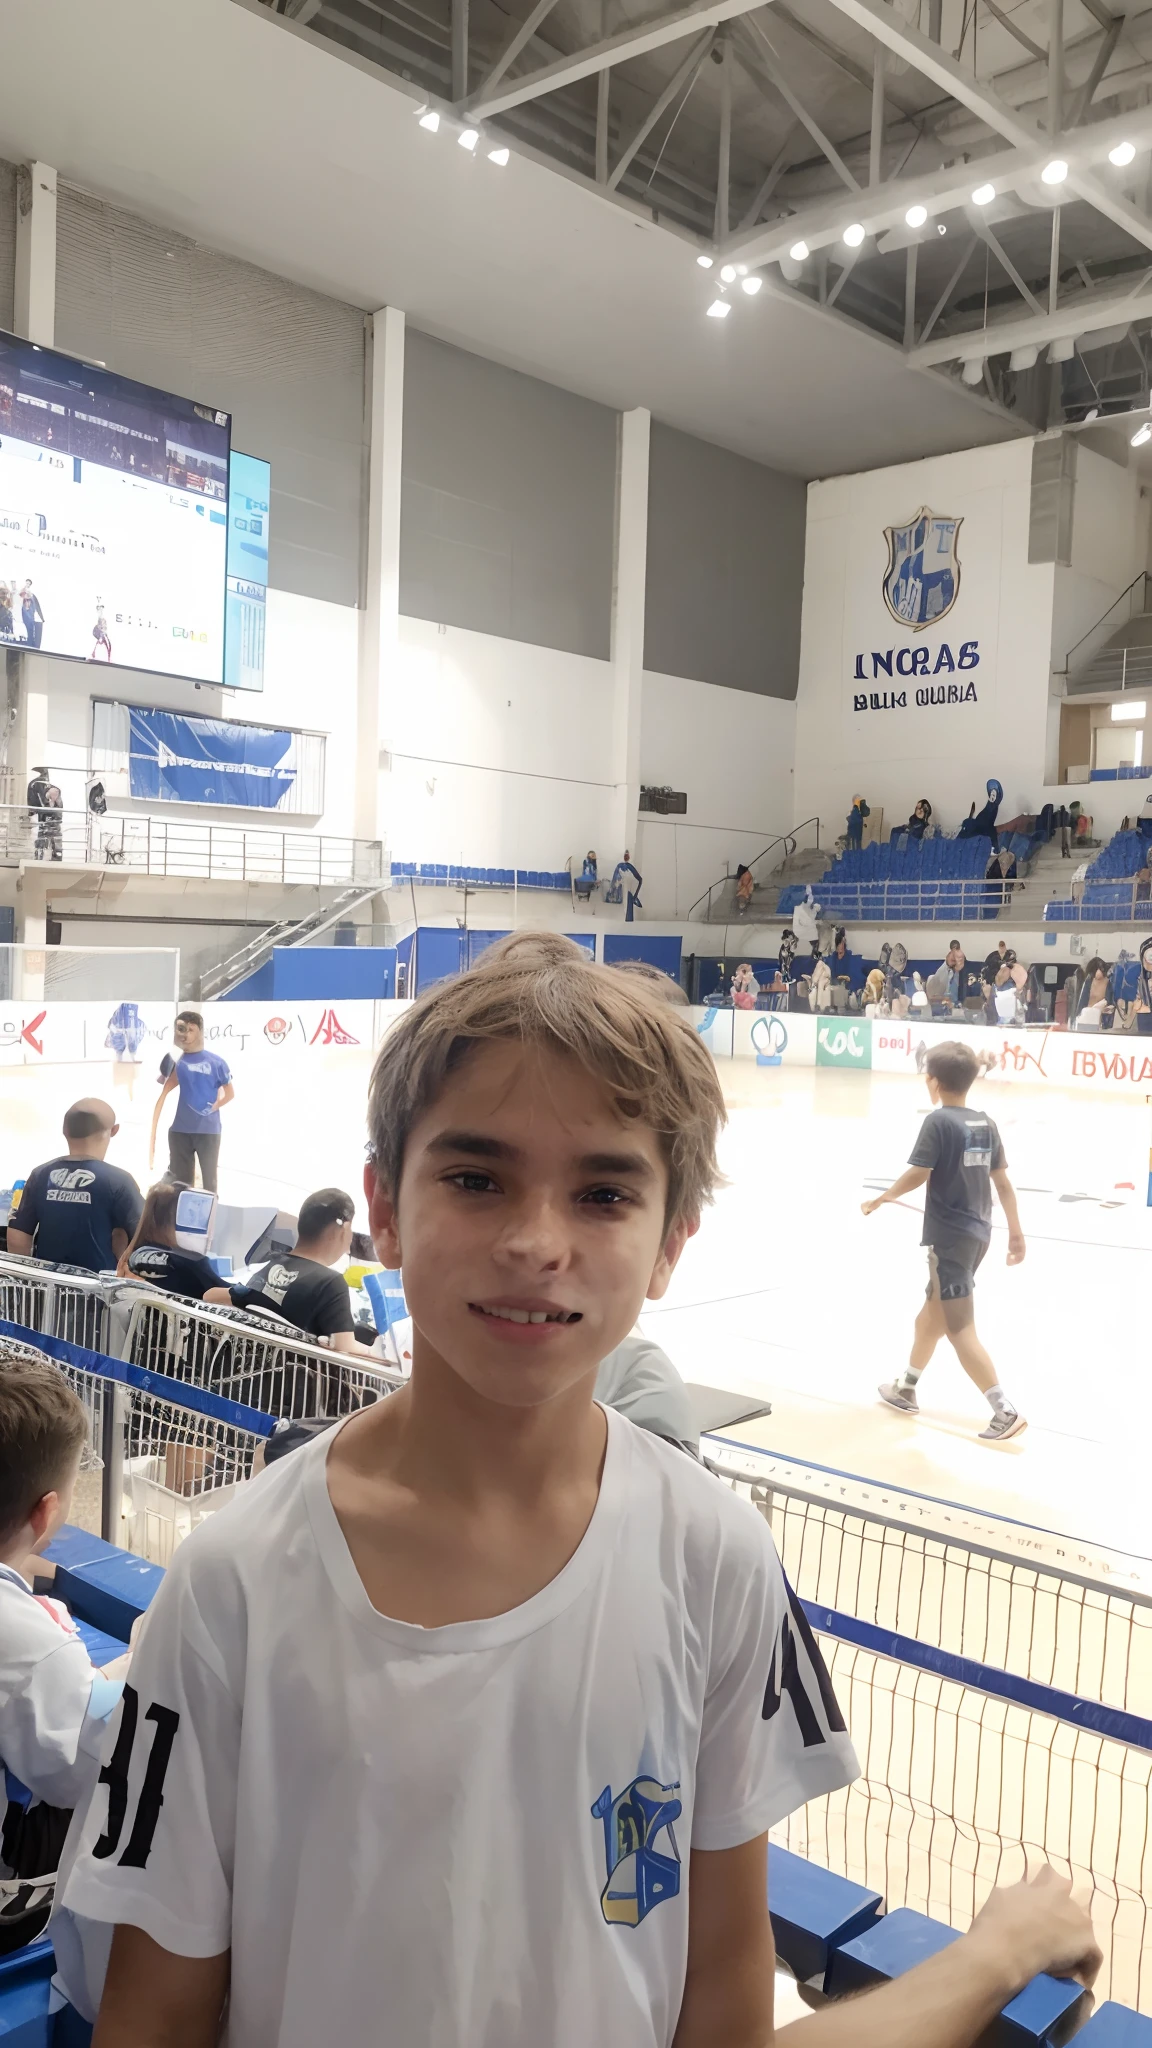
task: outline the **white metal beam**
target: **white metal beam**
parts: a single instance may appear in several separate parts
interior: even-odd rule
[[[1054,340],[1083,337],[1144,318],[1152,318],[1152,290],[1131,296],[1093,292],[1061,306],[1055,313],[992,323],[985,328],[935,339],[910,350],[907,360],[914,368],[929,368],[951,361],[977,359],[1033,345],[1041,347]]]
[[[579,52],[542,67],[499,92],[475,94],[469,110],[473,120],[482,121],[532,99],[569,86],[606,68],[666,46],[707,26],[714,26],[765,5],[767,0],[702,0],[691,0],[689,4],[644,25],[625,28]]]
[[[742,24],[741,46],[749,62],[760,70],[784,100],[792,112],[803,124],[846,186],[855,193],[859,188],[859,182],[839,154],[834,145],[790,86],[781,69],[777,52],[758,22]]]
[[[477,88],[477,98],[482,99],[493,90],[537,31],[556,4],[556,0],[537,0],[524,21],[520,23]]]
[[[693,46],[685,60],[672,77],[621,154],[605,181],[610,189],[617,188],[625,172],[657,123],[682,90],[693,82],[713,43],[714,33],[710,27]]]

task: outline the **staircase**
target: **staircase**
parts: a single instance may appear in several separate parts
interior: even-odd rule
[[[1067,696],[1130,689],[1146,689],[1152,686],[1152,578],[1143,572],[1066,656],[1065,672]]]
[[[378,881],[367,888],[357,885],[346,889],[326,906],[317,906],[305,918],[276,922],[249,940],[233,954],[200,976],[198,994],[200,1001],[219,999],[267,962],[276,947],[298,947],[323,934],[380,893],[381,885]]]

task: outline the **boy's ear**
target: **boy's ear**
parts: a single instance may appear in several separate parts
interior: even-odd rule
[[[402,1265],[396,1204],[380,1179],[374,1164],[370,1162],[364,1168],[364,1191],[369,1213],[369,1230],[377,1255],[388,1270],[397,1271]]]
[[[699,1215],[679,1218],[672,1226],[666,1236],[646,1290],[646,1299],[661,1299],[666,1292],[676,1266],[688,1240],[697,1233],[700,1227]]]
[[[32,1534],[32,1548],[43,1539],[59,1507],[59,1494],[54,1490],[46,1493],[35,1503],[28,1513],[27,1522]]]

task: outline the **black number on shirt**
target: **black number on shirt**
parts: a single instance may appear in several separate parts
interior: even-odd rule
[[[163,1801],[163,1788],[180,1719],[179,1712],[154,1703],[144,1717],[156,1725],[130,1837],[119,1861],[122,1867],[145,1868],[149,1857]],[[93,1856],[102,1859],[111,1857],[118,1848],[127,1815],[129,1768],[137,1734],[139,1701],[134,1687],[125,1683],[121,1721],[112,1757],[99,1773],[99,1783],[109,1786],[108,1818],[105,1830],[93,1848]]]
[[[783,1619],[778,1646],[774,1647],[761,1718],[772,1719],[779,1710],[785,1694],[791,1702],[805,1748],[822,1745],[826,1740],[800,1670],[796,1642],[797,1634],[803,1643],[818,1689],[828,1727],[834,1733],[847,1733],[846,1725],[833,1689],[831,1680],[803,1609],[791,1586],[785,1581],[790,1610],[795,1632],[787,1616]]]

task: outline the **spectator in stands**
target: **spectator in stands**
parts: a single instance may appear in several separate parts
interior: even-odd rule
[[[149,1190],[134,1237],[117,1264],[117,1277],[142,1279],[165,1291],[170,1291],[188,1299],[203,1300],[210,1289],[220,1289],[220,1274],[205,1255],[178,1246],[176,1231],[178,1202],[184,1186],[166,1179]]]
[[[792,974],[792,966],[798,946],[797,933],[790,927],[786,927],[781,936],[779,955],[779,973],[785,983],[791,982]]]
[[[958,837],[987,836],[991,839],[992,851],[997,852],[999,843],[996,821],[1003,798],[1003,789],[997,780],[989,779],[986,785],[987,800],[980,812],[976,812],[975,801],[971,806],[969,816],[961,825]]]
[[[1142,941],[1139,952],[1139,965],[1140,969],[1137,1002],[1136,1030],[1141,1035],[1152,1035],[1152,936]]]
[[[1007,942],[1002,937],[998,942],[997,947],[990,952],[983,963],[982,978],[988,984],[995,985],[1008,951]]]
[[[1109,965],[1098,955],[1086,964],[1075,1021],[1077,1029],[1101,1030],[1110,1028],[1113,1016]]]
[[[585,902],[589,901],[598,884],[598,861],[596,851],[590,849],[585,855],[581,872],[574,882],[574,893]]]
[[[62,861],[62,794],[59,788],[51,779],[47,766],[38,766],[27,788],[26,800],[37,829],[34,856],[37,861],[47,857],[56,862]]]
[[[112,1271],[139,1222],[142,1206],[138,1185],[129,1173],[106,1162],[107,1149],[120,1128],[111,1105],[97,1098],[82,1098],[69,1108],[62,1123],[68,1153],[34,1168],[28,1176],[18,1208],[8,1226],[7,1243],[11,1252],[95,1272]]]
[[[181,1054],[166,1073],[153,1115],[148,1164],[153,1167],[157,1132],[163,1103],[172,1091],[179,1089],[179,1102],[168,1133],[170,1178],[184,1185],[193,1186],[198,1162],[203,1189],[217,1191],[221,1127],[220,1110],[235,1098],[230,1069],[222,1058],[205,1047],[202,1014],[186,1010],[177,1016],[172,1037]]]
[[[1140,812],[1134,821],[1136,831],[1143,840],[1152,839],[1152,792],[1145,798]]]
[[[1072,901],[1079,906],[1083,901],[1090,862],[1085,859],[1077,865],[1070,880],[1070,888]]]
[[[905,845],[918,844],[923,840],[932,816],[932,807],[928,799],[919,799],[905,827],[893,832],[892,837],[893,843],[903,839]]]
[[[57,1366],[33,1349],[0,1339],[0,1754],[8,1773],[8,1804],[4,1819],[0,1875],[25,1881],[27,1888],[6,1897],[0,1929],[0,1954],[22,1947],[41,1933],[51,1908],[54,1883],[73,1807],[86,1801],[96,1782],[107,1721],[119,1702],[128,1665],[127,1655],[101,1669],[93,1665],[72,1619],[60,1601],[33,1595],[34,1561],[68,1520],[74,1488],[87,1453],[88,1420],[84,1407]]]
[[[331,1270],[338,1259],[348,1256],[355,1205],[350,1195],[332,1187],[310,1195],[301,1207],[297,1227],[297,1241],[291,1253],[279,1255],[251,1274],[244,1284],[217,1286],[205,1292],[204,1299],[272,1315],[296,1327],[312,1339],[326,1339],[335,1351],[358,1352],[366,1349],[356,1341],[350,1291],[342,1275]]]
[[[743,915],[751,905],[754,887],[754,879],[750,868],[742,863],[737,867],[735,897],[738,914]]]
[[[1059,831],[1061,858],[1071,858],[1070,842],[1071,834],[1071,815],[1066,805],[1062,804],[1053,814],[1053,828]]]
[[[807,885],[803,900],[795,905],[792,914],[794,933],[802,954],[805,947],[809,950],[810,960],[802,960],[802,964],[806,967],[819,956],[820,940],[818,919],[821,907],[814,902],[811,886]]]
[[[1134,898],[1134,905],[1149,902],[1152,898],[1152,870],[1146,857],[1141,867],[1137,872],[1135,877]]]
[[[732,978],[731,989],[733,1007],[747,1010],[755,1008],[757,997],[759,993],[759,985],[749,962],[739,964]]]
[[[846,842],[848,850],[857,850],[861,847],[864,824],[870,814],[870,808],[862,795],[857,794],[853,797],[852,804],[847,820]]]
[[[942,964],[942,968],[947,977],[947,1000],[957,1006],[962,1000],[961,975],[966,966],[966,957],[958,940],[952,940]]]

